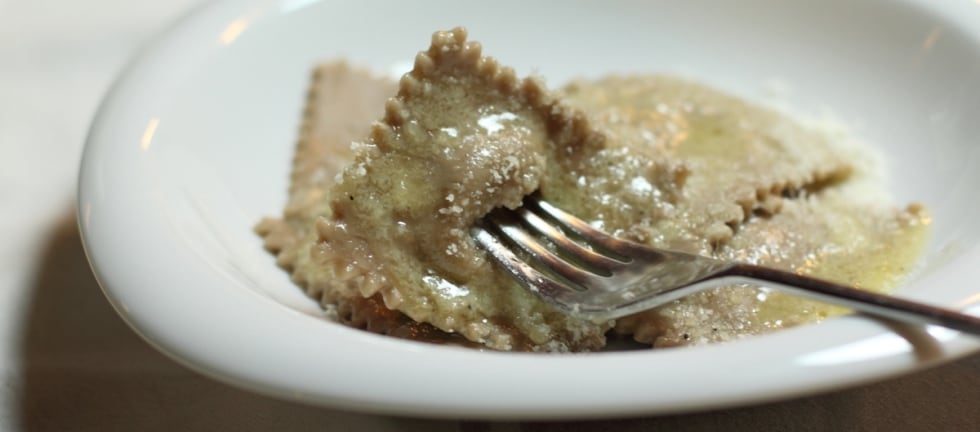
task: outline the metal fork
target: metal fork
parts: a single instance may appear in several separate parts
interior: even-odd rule
[[[742,263],[724,261],[687,253],[658,249],[614,237],[594,228],[584,221],[532,195],[515,211],[494,211],[472,229],[471,235],[520,283],[546,301],[571,314],[597,321],[617,318],[659,306],[703,290],[743,283],[785,290],[818,300],[843,306],[872,315],[917,325],[934,324],[980,336],[980,318],[955,311],[847,286],[786,271]],[[505,241],[524,251],[522,259]]]

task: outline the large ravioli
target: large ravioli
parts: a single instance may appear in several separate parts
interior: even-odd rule
[[[416,321],[425,322],[493,348],[562,351],[601,348],[609,323],[594,323],[570,317],[545,304],[507,278],[477,247],[469,235],[469,227],[496,207],[518,207],[525,196],[540,188],[548,172],[563,170],[551,165],[560,158],[564,166],[586,156],[604,143],[602,136],[589,129],[584,115],[560,104],[536,79],[518,79],[512,69],[499,67],[495,60],[481,55],[480,45],[466,40],[465,30],[435,33],[430,49],[417,56],[413,71],[402,78],[397,95],[386,103],[384,117],[374,124],[366,140],[358,144],[353,161],[328,195],[332,216],[319,219],[316,224],[319,235],[314,254],[324,266],[333,269],[336,285],[356,288],[364,298],[380,294],[388,308],[399,310]]]

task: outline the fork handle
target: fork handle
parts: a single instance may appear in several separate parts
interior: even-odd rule
[[[820,279],[780,270],[747,264],[737,264],[726,272],[726,276],[749,279],[774,283],[778,288],[818,300],[846,307],[872,315],[912,324],[933,324],[980,336],[980,318],[948,309],[908,300],[893,296],[862,290]]]

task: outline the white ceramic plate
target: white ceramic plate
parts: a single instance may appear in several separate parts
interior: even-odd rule
[[[596,76],[611,72],[673,72],[758,100],[776,79],[783,101],[798,112],[814,113],[828,107],[886,154],[896,201],[922,200],[934,211],[935,229],[922,274],[898,292],[905,296],[977,312],[980,299],[980,207],[975,204],[980,178],[980,82],[980,5],[973,2],[840,1],[656,2],[613,1],[575,4],[502,0],[490,3],[357,1],[246,0],[212,4],[190,15],[146,50],[111,91],[94,123],[81,169],[79,211],[87,251],[105,292],[125,320],[156,347],[194,369],[228,383],[288,399],[363,411],[442,417],[543,418],[666,413],[744,404],[837,388],[906,372],[976,350],[976,341],[942,329],[907,330],[902,338],[878,322],[854,316],[729,344],[686,349],[580,355],[536,355],[484,352],[383,338],[323,321],[315,303],[307,299],[265,253],[251,228],[261,216],[278,214],[285,201],[288,171],[309,72],[316,61],[341,58],[382,71],[400,67],[428,45],[431,31],[465,24],[489,54],[525,73],[535,70],[556,85],[574,76]]]

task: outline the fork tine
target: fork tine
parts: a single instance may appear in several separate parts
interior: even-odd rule
[[[517,214],[532,228],[552,242],[562,248],[562,252],[567,254],[573,259],[581,262],[604,276],[611,276],[613,272],[627,265],[629,261],[621,261],[599,253],[582,245],[570,238],[563,232],[534,212],[527,207],[522,207],[517,210]],[[540,206],[534,208],[540,210]]]
[[[489,231],[478,224],[471,229],[471,234],[495,259],[501,265],[509,272],[525,287],[533,292],[538,293],[542,298],[551,303],[564,307],[562,303],[556,300],[562,298],[573,290],[565,285],[540,272],[525,262],[520,258]]]
[[[536,195],[532,195],[525,200],[524,207],[532,207],[546,214],[559,223],[577,233],[587,240],[591,243],[609,251],[627,257],[632,256],[636,251],[634,246],[629,242],[619,239],[593,227],[583,220],[554,206],[546,201],[540,199]]]
[[[538,241],[535,237],[516,224],[503,220],[497,215],[491,214],[490,221],[495,225],[502,235],[527,252],[536,260],[542,264],[549,270],[576,285],[575,289],[583,291],[589,286],[595,285],[603,276],[582,268],[560,257]]]

